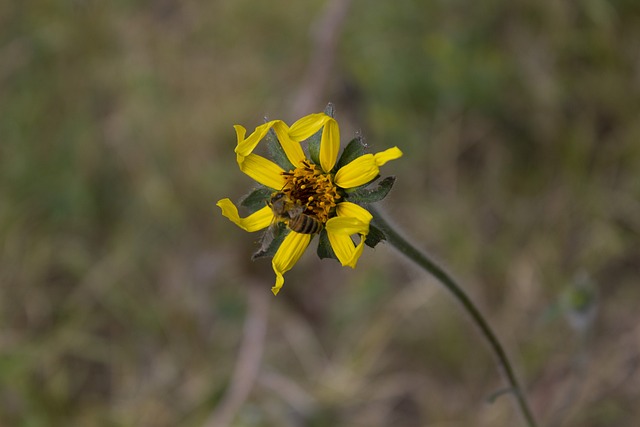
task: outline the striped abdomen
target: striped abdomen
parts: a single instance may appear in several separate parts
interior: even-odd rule
[[[321,231],[322,225],[319,221],[312,217],[308,215],[301,213],[288,221],[288,225],[291,230],[303,234],[315,234]]]

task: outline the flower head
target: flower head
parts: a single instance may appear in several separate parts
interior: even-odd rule
[[[339,159],[340,137],[338,124],[332,116],[319,112],[302,118],[290,126],[279,120],[271,121],[258,127],[246,138],[246,128],[235,125],[237,138],[236,157],[240,170],[262,185],[246,198],[242,204],[254,210],[248,217],[240,217],[236,206],[227,198],[218,201],[222,214],[244,230],[251,232],[267,229],[261,248],[253,257],[273,255],[272,264],[277,279],[271,291],[277,295],[284,282],[284,273],[292,268],[302,255],[314,236],[318,233],[320,242],[318,252],[321,257],[334,257],[344,266],[355,268],[365,243],[374,244],[381,238],[369,239],[372,216],[361,204],[379,200],[387,194],[393,183],[393,178],[384,179],[376,189],[364,188],[379,176],[379,167],[403,155],[397,146],[375,154],[364,154],[364,146],[358,137],[349,143]],[[265,141],[274,157],[275,162],[253,152],[261,141]],[[301,141],[308,141],[308,156],[303,149]]]

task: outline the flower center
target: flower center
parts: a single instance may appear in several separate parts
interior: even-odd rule
[[[300,166],[291,171],[282,173],[286,182],[282,191],[295,203],[305,207],[304,213],[315,218],[323,224],[326,223],[332,210],[337,205],[336,200],[342,197],[338,194],[337,187],[333,184],[331,175],[323,173],[319,168],[305,160],[304,160]]]

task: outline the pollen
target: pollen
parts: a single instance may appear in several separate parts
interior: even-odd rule
[[[318,167],[306,160],[301,163],[299,167],[288,172],[282,172],[286,182],[282,191],[292,200],[296,203],[306,207],[304,213],[313,217],[322,223],[326,223],[330,216],[335,210],[337,200],[341,198],[330,174],[326,174]]]

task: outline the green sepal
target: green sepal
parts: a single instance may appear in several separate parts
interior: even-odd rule
[[[270,129],[265,137],[269,154],[273,161],[286,171],[289,171],[295,169],[289,160],[277,137],[274,130]]]
[[[284,223],[280,222],[269,227],[263,234],[261,240],[261,247],[253,254],[251,259],[254,260],[265,257],[273,257],[278,249],[281,245],[284,239],[290,230],[286,227]]]
[[[328,103],[326,107],[325,108],[324,113],[328,116],[332,118],[335,118],[335,107],[333,103]]]
[[[347,192],[346,195],[347,200],[354,203],[373,203],[384,199],[388,194],[395,182],[395,176],[389,176],[380,181],[375,187],[369,188],[369,184],[364,187],[360,187],[351,192]]]
[[[310,158],[315,165],[320,165],[320,149],[322,134],[323,129],[321,129],[306,140]]]
[[[374,249],[377,244],[386,239],[384,232],[374,225],[370,223],[369,226],[369,232],[367,235],[365,242],[366,245]]]
[[[265,187],[258,187],[242,198],[240,205],[247,208],[250,213],[253,213],[265,207],[273,192],[274,191],[270,189]]]
[[[363,142],[363,138],[359,136],[350,141],[344,149],[334,169],[336,171],[362,155],[365,154],[365,146]]]
[[[338,259],[333,250],[330,243],[326,229],[323,229],[319,235],[319,242],[317,248],[317,254],[320,259],[331,258],[337,260]]]

